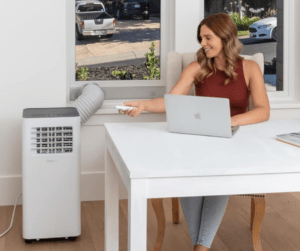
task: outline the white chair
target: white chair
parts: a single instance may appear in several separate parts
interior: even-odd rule
[[[244,196],[251,197],[251,207],[250,226],[252,233],[252,239],[254,251],[262,251],[262,248],[260,238],[260,227],[264,216],[265,210],[265,194],[245,194],[243,195],[233,195],[236,196]],[[168,53],[167,74],[166,93],[169,93],[173,87],[177,82],[184,68],[190,63],[197,60],[196,57],[196,53],[185,53],[181,54],[177,52],[172,51]],[[165,230],[165,218],[162,199],[152,199],[152,203],[157,219],[158,226],[158,230],[156,242],[154,249],[154,251],[160,251],[162,246]],[[178,225],[179,221],[179,198],[172,198],[172,205],[173,223]],[[262,53],[257,53],[252,56],[244,55],[240,55],[246,59],[256,61],[259,65],[263,74],[264,70],[264,58]],[[250,94],[248,110],[253,109],[253,105],[252,100]],[[195,90],[194,85],[188,95],[195,95]]]

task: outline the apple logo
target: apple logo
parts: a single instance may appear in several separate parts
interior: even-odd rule
[[[194,115],[196,119],[201,119],[200,113],[199,112]]]

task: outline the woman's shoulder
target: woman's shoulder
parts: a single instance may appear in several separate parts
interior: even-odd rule
[[[260,71],[260,67],[257,62],[253,60],[243,59],[242,60],[244,72],[246,72],[251,73],[251,72],[255,74],[259,69]]]
[[[200,65],[198,61],[194,61],[190,63],[189,63],[186,68],[190,73],[191,71],[191,73],[194,77],[201,69]]]
[[[257,66],[259,67],[258,63],[257,62],[253,60],[247,59],[243,58],[245,59],[242,59],[243,64],[243,68],[246,69],[248,69],[252,67],[256,68]]]
[[[198,61],[193,61],[191,62],[186,66],[194,69],[200,69],[200,65]]]

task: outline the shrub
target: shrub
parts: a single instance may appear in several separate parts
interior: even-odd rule
[[[76,73],[76,80],[83,81],[85,81],[87,78],[88,68],[87,68],[83,66],[79,68]]]
[[[273,9],[269,8],[267,12],[266,12],[264,17],[266,18],[269,17],[276,17],[277,15],[277,9],[274,7]]]
[[[240,20],[239,13],[236,12],[230,15],[230,16],[233,21],[236,25],[238,30],[248,30],[250,25],[255,22],[256,22],[262,18],[257,17],[249,18],[249,17],[245,15]]]
[[[121,75],[119,76],[124,77],[125,76],[127,72],[125,70],[121,71],[114,70],[116,71],[112,71],[112,75],[115,76]]]
[[[155,45],[153,41],[151,43],[151,49],[150,47],[151,52],[149,53],[147,52],[145,56],[146,56],[147,61],[148,62],[144,64],[146,65],[150,75],[150,79],[153,80],[157,78],[160,79],[160,68],[156,67],[156,66],[159,61],[159,59],[155,59],[154,47]],[[149,80],[149,76],[144,76],[144,80],[145,79]]]

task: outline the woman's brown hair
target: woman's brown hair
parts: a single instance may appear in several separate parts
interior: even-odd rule
[[[223,51],[225,56],[225,67],[224,71],[228,77],[223,84],[225,85],[231,81],[236,80],[237,76],[235,70],[237,66],[235,61],[245,59],[239,55],[243,48],[243,44],[238,40],[236,24],[232,20],[228,14],[223,13],[219,13],[210,16],[202,20],[198,26],[197,33],[197,39],[200,44],[201,42],[200,31],[202,26],[205,25],[217,35],[221,39],[223,47]],[[201,48],[196,52],[197,60],[200,64],[201,70],[195,77],[197,81],[202,82],[205,77],[208,77],[214,73],[212,72],[216,72],[216,68],[214,64],[214,58],[207,58],[203,48]]]

